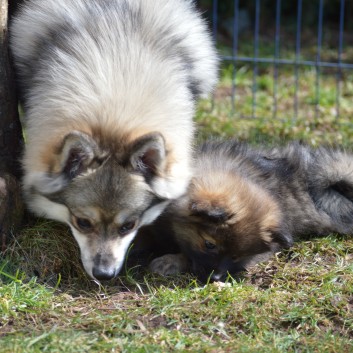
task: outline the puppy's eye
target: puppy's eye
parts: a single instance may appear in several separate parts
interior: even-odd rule
[[[211,241],[205,240],[205,245],[206,249],[211,250],[212,250],[216,249],[216,245],[215,244],[210,242]]]
[[[131,221],[127,222],[120,227],[118,231],[119,234],[121,235],[125,235],[131,232],[135,227],[137,223],[137,221],[135,220],[133,221]]]
[[[76,223],[77,227],[81,229],[83,231],[89,231],[93,229],[93,225],[91,221],[89,219],[83,218],[76,218]]]

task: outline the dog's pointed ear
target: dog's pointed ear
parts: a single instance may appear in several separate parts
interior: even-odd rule
[[[100,150],[97,144],[92,137],[84,133],[78,132],[75,131],[65,136],[62,144],[59,150],[59,156],[60,170],[67,180],[71,180],[86,171],[90,167],[95,168],[94,161],[96,161],[98,165],[103,155]]]
[[[64,137],[56,152],[57,156],[56,161],[52,167],[53,171],[38,178],[35,186],[38,191],[43,194],[51,194],[61,191],[72,179],[85,172],[89,168],[95,169],[101,164],[105,157],[104,153],[100,149],[92,137],[87,134],[77,131],[73,131]]]
[[[144,135],[133,142],[132,144],[130,156],[130,163],[134,171],[141,173],[147,180],[152,178],[163,173],[164,165],[165,167],[166,155],[165,142],[163,136],[158,132]]]

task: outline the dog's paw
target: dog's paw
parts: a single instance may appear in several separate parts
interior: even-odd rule
[[[152,273],[156,273],[163,276],[176,275],[187,271],[188,267],[188,261],[183,254],[167,254],[162,256],[155,259],[150,263],[149,268]]]

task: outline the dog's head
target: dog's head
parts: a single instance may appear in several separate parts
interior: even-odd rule
[[[87,134],[79,132],[72,132],[65,137],[57,150],[55,161],[48,172],[32,176],[31,184],[27,179],[26,190],[28,201],[32,209],[46,217],[68,223],[80,247],[82,261],[85,269],[90,276],[99,280],[110,279],[116,276],[121,268],[128,248],[139,227],[150,223],[161,213],[168,203],[168,199],[157,194],[153,187],[153,181],[162,175],[166,157],[166,152],[163,137],[158,133],[152,133],[139,138],[113,154],[102,149],[94,139]]]
[[[189,258],[193,271],[201,281],[206,281],[211,275],[211,280],[224,280],[228,273],[232,274],[246,269],[248,265],[256,262],[281,248],[290,246],[292,238],[288,231],[282,226],[282,215],[276,203],[266,192],[255,186],[229,175],[223,175],[223,185],[219,184],[216,188],[212,175],[206,175],[193,180],[187,194],[171,205],[171,212],[175,237],[184,254]],[[207,178],[208,182],[201,181]]]

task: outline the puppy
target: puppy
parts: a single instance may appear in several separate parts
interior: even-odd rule
[[[117,275],[123,262],[126,251],[134,237],[138,228],[153,221],[171,201],[184,193],[190,178],[190,147],[194,130],[192,119],[195,108],[195,100],[212,89],[217,80],[217,58],[206,26],[191,0],[28,0],[24,4],[11,24],[11,43],[25,115],[26,127],[26,146],[22,162],[24,170],[23,187],[29,208],[37,215],[68,223],[80,247],[83,265],[89,276],[99,280],[111,279]]]
[[[327,235],[334,232],[348,234],[353,232],[353,156],[340,151],[322,148],[315,149],[295,143],[290,144],[283,148],[259,149],[234,141],[207,142],[196,153],[194,173],[187,192],[169,206],[164,217],[169,219],[171,232],[166,234],[177,242],[183,256],[167,255],[153,260],[150,266],[152,271],[167,275],[190,270],[205,282],[210,275],[212,280],[224,280],[228,273],[234,273],[267,259],[273,252],[290,247],[296,237],[307,235]],[[163,232],[157,220],[156,227]]]

